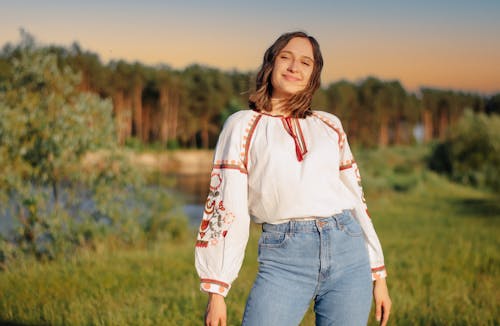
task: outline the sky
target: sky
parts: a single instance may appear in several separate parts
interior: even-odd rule
[[[150,65],[166,64],[178,70],[195,63],[227,70],[256,71],[262,62],[263,53],[281,33],[297,30],[305,31],[316,38],[320,44],[325,62],[322,75],[323,86],[342,79],[356,82],[372,75],[384,80],[399,80],[408,91],[416,91],[421,87],[431,87],[489,94],[500,92],[500,0],[421,0],[415,1],[393,0],[353,0],[349,1],[327,0],[249,0],[243,1],[203,0],[144,0],[140,1],[124,0],[44,0],[0,0],[0,47],[9,42],[16,44],[20,39],[20,27],[32,34],[40,44],[68,46],[77,41],[83,49],[99,54],[104,64],[113,59],[123,59],[130,62],[137,61]]]

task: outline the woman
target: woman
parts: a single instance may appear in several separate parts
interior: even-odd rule
[[[263,231],[259,243],[259,271],[247,302],[242,325],[298,325],[313,299],[317,325],[366,325],[371,304],[372,291],[375,299],[377,320],[383,325],[387,323],[391,306],[385,279],[386,275],[382,250],[366,208],[358,170],[339,119],[331,114],[310,109],[313,94],[319,87],[323,60],[317,41],[303,32],[282,34],[265,53],[262,66],[257,76],[256,90],[249,98],[250,110],[239,111],[228,118],[219,137],[214,160],[209,192],[195,250],[197,272],[201,279],[201,289],[209,294],[205,325],[226,325],[225,298],[241,266],[248,237],[250,216],[254,222],[262,224]]]

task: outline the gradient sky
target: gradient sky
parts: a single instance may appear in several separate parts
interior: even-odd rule
[[[392,0],[353,0],[349,1],[291,0],[283,1],[261,0],[246,1],[198,0],[161,1],[157,0],[88,0],[82,1],[28,0],[0,1],[0,45],[10,42],[17,44],[21,27],[33,35],[42,44],[54,44],[68,46],[74,41],[78,41],[82,48],[99,54],[104,63],[111,59],[137,60],[147,64],[164,63],[178,69],[194,62],[223,69],[256,70],[261,63],[263,52],[281,33],[298,29],[306,31],[317,38],[321,46],[325,62],[322,78],[324,85],[340,79],[355,81],[370,75],[385,79],[399,79],[408,90],[414,91],[423,86],[479,92],[489,94],[500,91],[500,0],[422,0],[414,1]]]

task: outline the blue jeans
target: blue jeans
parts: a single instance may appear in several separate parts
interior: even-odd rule
[[[343,326],[366,325],[372,301],[372,282],[368,255],[361,227],[347,209],[341,213],[331,217],[308,221],[292,221],[277,225],[263,224],[263,231],[259,243],[259,271],[247,301],[242,324],[246,326],[284,326],[299,325],[313,299],[316,316],[316,325],[339,325]]]

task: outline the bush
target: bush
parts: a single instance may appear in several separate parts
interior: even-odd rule
[[[500,191],[500,116],[495,114],[489,115],[482,113],[475,113],[471,111],[466,111],[463,117],[454,128],[450,130],[445,141],[436,144],[430,157],[428,163],[430,168],[438,172],[446,174],[453,180],[462,183],[478,187],[488,188],[494,191]]]
[[[87,245],[103,237],[112,236],[128,244],[144,239],[155,239],[158,232],[168,229],[167,220],[174,203],[164,190],[146,188],[143,176],[132,168],[126,156],[120,152],[114,127],[111,102],[93,94],[78,92],[79,75],[60,63],[55,55],[28,46],[20,49],[18,57],[12,59],[12,76],[0,84],[0,171],[9,171],[0,175],[0,206],[5,214],[17,221],[17,228],[5,239],[0,239],[0,266],[19,253],[33,255],[41,259],[52,259],[62,254],[71,254],[77,246]],[[81,164],[85,154],[99,151],[100,155],[96,161]],[[179,233],[175,227],[174,234]]]
[[[423,169],[425,165],[423,158],[428,148],[415,146],[411,147],[402,146],[404,147],[397,147],[373,149],[369,150],[367,149],[355,151],[355,156],[359,165],[364,189],[369,193],[379,193],[383,191],[387,191],[408,192],[418,186],[423,175]]]

